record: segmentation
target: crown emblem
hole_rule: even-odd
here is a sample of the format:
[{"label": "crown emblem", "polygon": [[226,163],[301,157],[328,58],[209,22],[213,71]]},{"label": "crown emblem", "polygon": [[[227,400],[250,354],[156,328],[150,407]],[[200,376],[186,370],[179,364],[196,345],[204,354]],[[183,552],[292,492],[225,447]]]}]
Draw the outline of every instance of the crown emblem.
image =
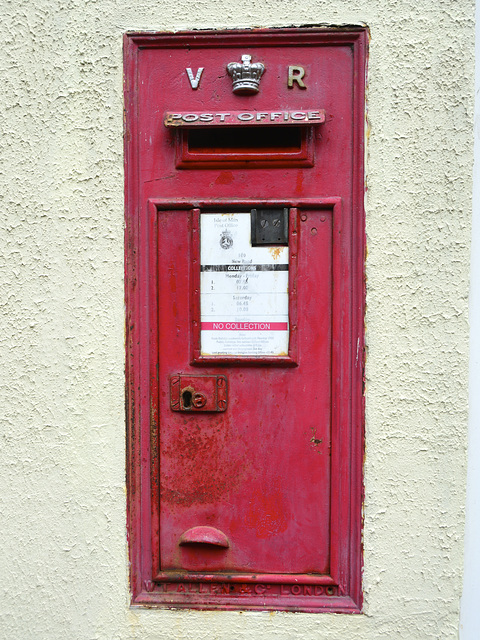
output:
[{"label": "crown emblem", "polygon": [[227,71],[232,78],[233,84],[232,89],[235,94],[249,94],[258,93],[260,80],[265,70],[263,63],[255,63],[251,64],[251,56],[246,54],[247,55],[242,55],[242,63],[232,62],[227,65]]}]

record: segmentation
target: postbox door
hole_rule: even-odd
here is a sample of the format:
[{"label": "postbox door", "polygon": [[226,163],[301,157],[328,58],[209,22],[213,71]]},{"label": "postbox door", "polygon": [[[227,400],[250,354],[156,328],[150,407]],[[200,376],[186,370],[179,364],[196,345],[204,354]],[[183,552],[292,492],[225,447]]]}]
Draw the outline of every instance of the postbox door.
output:
[{"label": "postbox door", "polygon": [[[252,264],[248,249],[251,224],[242,226],[225,252],[224,265],[218,265],[216,285],[224,302],[224,322],[206,323],[205,342],[211,344],[209,333],[217,334],[217,350],[228,354],[215,356],[218,366],[200,361],[200,367],[191,361],[195,348],[195,297],[203,294],[196,275],[203,268],[195,249],[194,237],[202,228],[197,219],[207,215],[212,237],[200,238],[201,245],[222,245],[222,219],[230,220],[251,218],[249,213],[178,211],[159,211],[158,228],[163,242],[158,258],[160,337],[159,377],[160,383],[160,541],[162,570],[323,573],[329,569],[331,411],[332,303],[332,208],[296,210],[290,216],[289,246],[264,246],[256,248],[260,255],[253,259],[269,262],[263,251],[273,257],[270,267],[276,267],[275,256],[290,253],[286,266],[291,271],[286,296],[290,297],[288,327],[277,328],[276,316],[269,323],[269,309],[285,292],[270,292],[273,272],[268,264]],[[209,403],[216,391],[211,381],[220,377],[227,391],[221,411],[212,405],[194,406],[191,398],[203,394]],[[272,356],[278,336],[285,330],[292,357]],[[172,394],[181,401],[182,391],[186,395],[187,407],[172,407]],[[232,264],[248,270],[227,271]],[[239,233],[244,233],[243,243],[236,248]],[[205,526],[213,540],[204,541]],[[213,220],[220,220],[215,234]]]}]

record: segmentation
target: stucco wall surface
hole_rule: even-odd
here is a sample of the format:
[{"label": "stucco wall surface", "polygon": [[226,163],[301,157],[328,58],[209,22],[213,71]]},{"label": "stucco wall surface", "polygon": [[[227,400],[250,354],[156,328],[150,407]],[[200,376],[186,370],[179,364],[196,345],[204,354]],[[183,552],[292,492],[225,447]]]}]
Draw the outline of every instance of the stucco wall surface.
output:
[{"label": "stucco wall surface", "polygon": [[[2,252],[0,356],[2,363],[0,521],[0,638],[11,640],[64,640],[283,639],[418,640],[457,638],[462,563],[467,397],[467,307],[471,194],[474,6],[470,0],[329,0],[266,0],[255,5],[243,0],[122,3],[114,0],[2,0],[1,97],[0,179]],[[368,251],[364,569],[365,612],[359,616],[147,610],[130,609],[125,521],[125,485],[122,80],[122,34],[128,30],[171,30],[214,27],[281,26],[315,24],[367,24],[371,30],[368,101],[369,119],[366,202]]]}]

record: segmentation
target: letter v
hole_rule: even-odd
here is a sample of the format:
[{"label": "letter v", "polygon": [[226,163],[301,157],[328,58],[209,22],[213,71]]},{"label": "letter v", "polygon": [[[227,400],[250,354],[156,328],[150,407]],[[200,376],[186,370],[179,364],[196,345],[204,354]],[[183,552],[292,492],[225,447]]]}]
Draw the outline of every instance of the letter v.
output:
[{"label": "letter v", "polygon": [[193,75],[192,69],[190,68],[186,68],[186,70],[192,89],[195,90],[198,88],[200,81],[204,69],[205,68],[202,67],[198,68],[195,78]]}]

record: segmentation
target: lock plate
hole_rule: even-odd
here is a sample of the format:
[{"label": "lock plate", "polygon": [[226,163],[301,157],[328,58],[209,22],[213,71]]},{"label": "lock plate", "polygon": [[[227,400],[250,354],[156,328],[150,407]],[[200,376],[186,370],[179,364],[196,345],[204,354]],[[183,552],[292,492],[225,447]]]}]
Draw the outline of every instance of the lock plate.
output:
[{"label": "lock plate", "polygon": [[225,375],[203,376],[182,375],[178,374],[170,377],[170,406],[173,411],[192,412],[222,412],[226,410],[228,394],[227,379]]}]

